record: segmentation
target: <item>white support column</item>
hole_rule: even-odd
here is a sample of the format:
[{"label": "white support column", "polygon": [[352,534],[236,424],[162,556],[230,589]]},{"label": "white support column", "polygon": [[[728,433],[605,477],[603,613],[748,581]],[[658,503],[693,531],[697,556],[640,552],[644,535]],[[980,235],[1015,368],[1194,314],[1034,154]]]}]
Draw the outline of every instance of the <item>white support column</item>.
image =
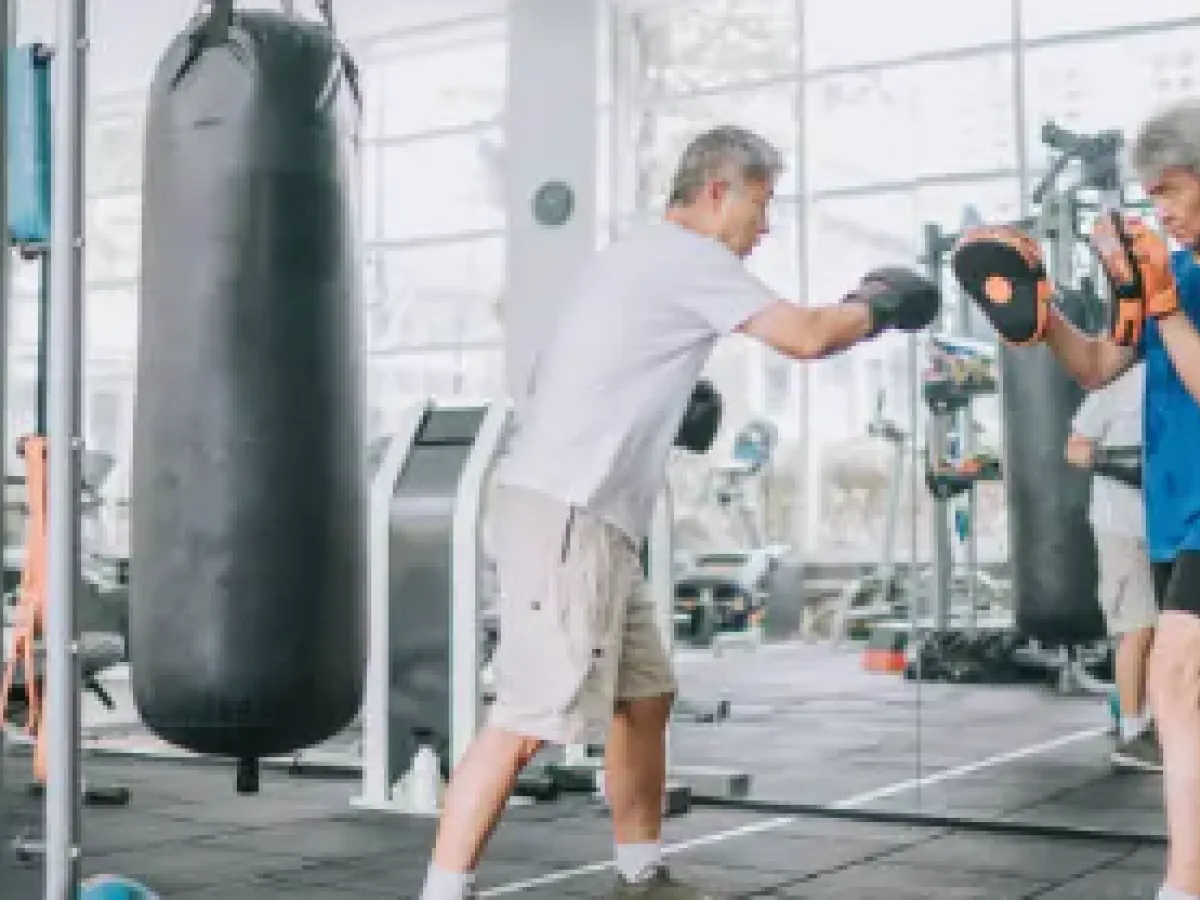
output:
[{"label": "white support column", "polygon": [[[556,306],[579,267],[597,247],[597,105],[600,43],[603,35],[600,11],[606,0],[511,0],[509,7],[508,89],[506,119],[507,275],[504,304],[507,344],[506,372],[508,387],[520,416],[533,360]],[[534,209],[540,188],[558,183],[571,189],[570,216],[555,225],[553,209],[547,210],[550,224],[539,221]],[[562,190],[551,189],[547,208],[562,202]]]}]

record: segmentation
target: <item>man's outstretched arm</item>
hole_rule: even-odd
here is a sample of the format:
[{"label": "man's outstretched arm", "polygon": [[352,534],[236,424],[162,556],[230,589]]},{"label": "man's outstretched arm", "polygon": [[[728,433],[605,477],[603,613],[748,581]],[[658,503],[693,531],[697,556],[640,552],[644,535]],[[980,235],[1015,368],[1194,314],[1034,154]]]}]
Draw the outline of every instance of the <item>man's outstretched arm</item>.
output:
[{"label": "man's outstretched arm", "polygon": [[740,327],[741,332],[766,344],[782,354],[796,360],[819,360],[838,353],[867,338],[871,329],[871,318],[869,310],[861,304],[839,304],[820,307],[802,307],[782,299],[771,304]]},{"label": "man's outstretched arm", "polygon": [[941,307],[941,295],[936,285],[916,272],[898,267],[884,267],[869,272],[841,303],[822,307],[802,307],[780,300],[769,304],[740,327],[739,331],[759,340],[793,359],[810,360],[825,358],[890,329],[916,331],[926,328],[936,319]]}]

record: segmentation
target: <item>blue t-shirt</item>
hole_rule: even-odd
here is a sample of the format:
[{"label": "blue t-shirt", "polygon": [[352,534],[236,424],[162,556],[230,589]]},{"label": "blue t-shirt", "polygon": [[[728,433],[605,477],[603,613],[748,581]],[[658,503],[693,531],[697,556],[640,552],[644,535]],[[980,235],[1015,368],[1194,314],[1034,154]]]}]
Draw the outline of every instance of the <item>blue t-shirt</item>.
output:
[{"label": "blue t-shirt", "polygon": [[[1168,355],[1156,322],[1148,319],[1140,349],[1145,360],[1144,447],[1144,491],[1147,521],[1147,547],[1150,558],[1157,562],[1172,561],[1180,551],[1200,551],[1200,405],[1180,380]],[[1171,256],[1182,309],[1194,324],[1200,322],[1200,267],[1191,251],[1179,251]]]}]

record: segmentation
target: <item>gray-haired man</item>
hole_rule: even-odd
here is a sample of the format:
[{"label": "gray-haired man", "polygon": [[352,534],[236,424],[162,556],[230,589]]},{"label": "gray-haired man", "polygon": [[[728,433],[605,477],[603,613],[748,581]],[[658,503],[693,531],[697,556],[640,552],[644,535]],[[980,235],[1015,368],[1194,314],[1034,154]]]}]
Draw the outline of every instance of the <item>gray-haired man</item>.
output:
[{"label": "gray-haired man", "polygon": [[606,792],[616,838],[617,897],[668,900],[699,900],[713,895],[677,882],[662,864],[660,839],[666,774],[665,733],[676,687],[672,667],[644,595],[638,549],[665,478],[667,458],[689,395],[720,337],[740,331],[797,360],[821,359],[889,328],[916,330],[926,327],[941,308],[937,287],[915,273],[896,268],[870,272],[842,304],[810,309],[783,301],[742,264],[767,230],[767,212],[782,164],[778,151],[754,133],[726,126],[704,133],[686,149],[677,170],[665,219],[637,228],[596,255],[568,296],[538,360],[537,374],[509,455],[499,469],[491,523],[500,585],[500,640],[495,664],[497,698],[490,719],[452,776],[422,900],[460,900],[472,896],[473,871],[520,772],[545,743],[605,743]]},{"label": "gray-haired man", "polygon": [[[1114,313],[1109,333],[1093,337],[1079,332],[1050,303],[1040,258],[1030,239],[1003,227],[980,231],[956,252],[955,266],[961,282],[1006,339],[1018,343],[1046,343],[1072,377],[1089,390],[1110,383],[1142,358],[1146,362],[1143,422],[1143,484],[1147,546],[1160,613],[1148,666],[1147,693],[1162,752],[1169,849],[1166,878],[1158,900],[1200,900],[1200,456],[1200,256],[1200,102],[1189,99],[1156,113],[1140,128],[1131,150],[1132,165],[1175,248],[1143,223],[1117,212],[1099,217],[1092,243],[1111,284]],[[1013,331],[1023,321],[1034,325]]]}]

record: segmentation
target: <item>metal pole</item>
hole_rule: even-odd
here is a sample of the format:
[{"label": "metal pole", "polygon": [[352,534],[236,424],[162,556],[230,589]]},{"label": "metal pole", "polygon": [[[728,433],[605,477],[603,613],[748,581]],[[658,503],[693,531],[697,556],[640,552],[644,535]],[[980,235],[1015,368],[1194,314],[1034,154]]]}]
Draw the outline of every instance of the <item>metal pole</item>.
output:
[{"label": "metal pole", "polygon": [[80,811],[79,700],[75,613],[80,575],[80,487],[83,291],[84,168],[87,0],[56,0],[57,36],[53,73],[52,132],[52,205],[48,388],[48,588],[45,629],[47,762],[45,900],[74,900],[78,895],[80,867]]},{"label": "metal pole", "polygon": [[[967,492],[966,499],[967,508],[966,563],[965,568],[966,590],[966,615],[967,629],[973,636],[977,629],[976,592],[978,561],[978,547],[976,521],[978,506],[977,484],[972,484]],[[969,403],[960,414],[959,429],[963,457],[973,456],[977,449],[974,412],[973,406]],[[971,308],[965,295],[959,291],[957,332],[967,338],[971,337]],[[953,571],[951,571],[951,584],[953,584]]]},{"label": "metal pole", "polygon": [[[7,172],[8,168],[7,100],[8,86],[7,74],[9,51],[15,37],[15,29],[10,27],[13,23],[16,3],[12,0],[0,0],[0,47],[4,56],[0,68],[0,399],[7,396],[8,349],[7,340],[8,303],[10,279],[11,245],[8,224]],[[0,401],[0,513],[3,509],[5,474],[5,424],[7,404]],[[4,727],[0,721],[0,834],[5,834],[3,760],[5,756]],[[5,666],[5,647],[3,637],[4,602],[0,599],[0,672]]]}]

